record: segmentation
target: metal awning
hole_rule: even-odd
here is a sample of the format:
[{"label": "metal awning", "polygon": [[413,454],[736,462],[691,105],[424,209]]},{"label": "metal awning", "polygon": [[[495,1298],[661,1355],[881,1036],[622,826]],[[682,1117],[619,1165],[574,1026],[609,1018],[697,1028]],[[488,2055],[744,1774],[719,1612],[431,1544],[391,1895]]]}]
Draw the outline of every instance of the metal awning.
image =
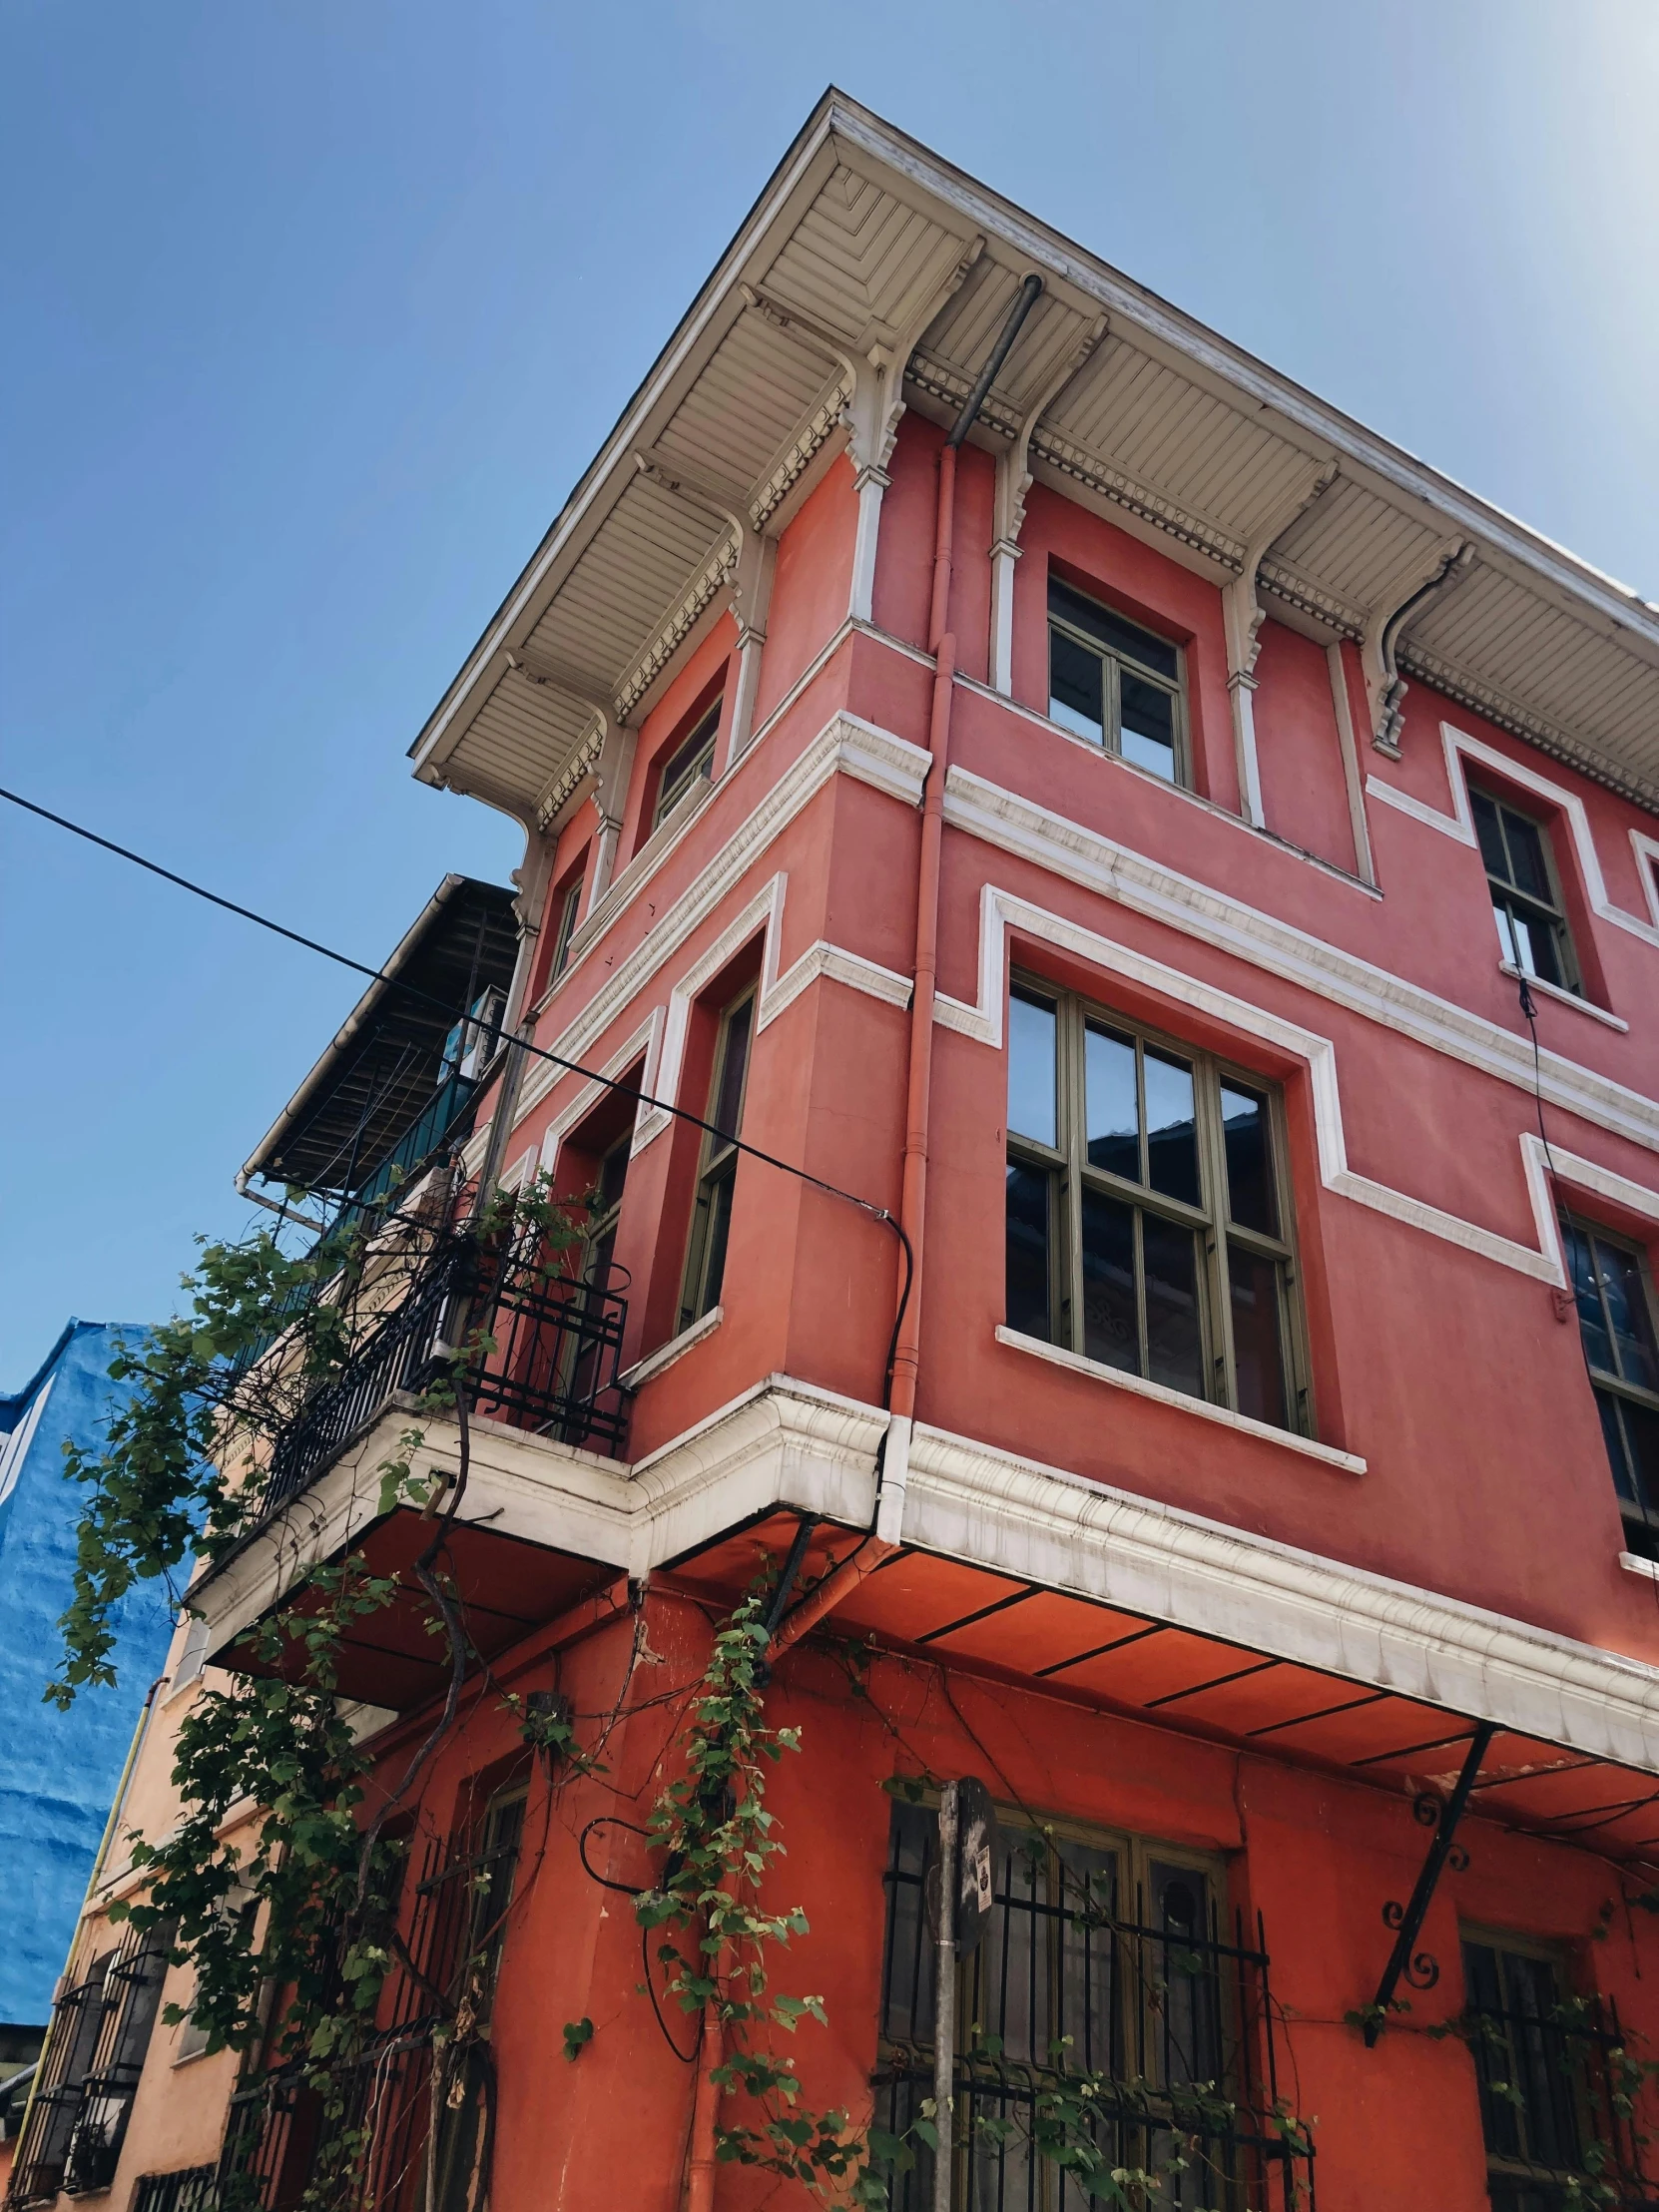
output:
[{"label": "metal awning", "polygon": [[383,980],[371,984],[275,1125],[250,1157],[244,1174],[326,1192],[354,1190],[377,1169],[432,1102],[443,1080],[445,1043],[454,1025],[489,989],[506,992],[518,950],[513,889],[453,874],[447,876],[384,965]]}]

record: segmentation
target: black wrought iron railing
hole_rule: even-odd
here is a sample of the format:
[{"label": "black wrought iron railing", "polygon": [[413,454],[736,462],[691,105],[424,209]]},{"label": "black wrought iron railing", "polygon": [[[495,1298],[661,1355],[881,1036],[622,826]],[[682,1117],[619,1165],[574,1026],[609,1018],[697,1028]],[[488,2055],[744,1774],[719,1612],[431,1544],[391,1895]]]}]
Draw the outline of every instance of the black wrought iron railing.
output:
[{"label": "black wrought iron railing", "polygon": [[566,1443],[618,1454],[626,1442],[628,1399],[618,1374],[627,1311],[622,1271],[618,1288],[561,1275],[522,1243],[494,1252],[458,1232],[439,1238],[399,1303],[370,1326],[354,1358],[310,1395],[277,1437],[252,1522],[259,1526],[305,1489],[379,1416],[397,1393],[422,1391],[450,1364],[453,1348],[472,1342],[492,1344],[467,1371],[464,1383],[469,1410]]},{"label": "black wrought iron railing", "polygon": [[217,2163],[209,2163],[163,2173],[148,2174],[137,2178],[131,2202],[131,2212],[217,2212],[219,2201]]}]

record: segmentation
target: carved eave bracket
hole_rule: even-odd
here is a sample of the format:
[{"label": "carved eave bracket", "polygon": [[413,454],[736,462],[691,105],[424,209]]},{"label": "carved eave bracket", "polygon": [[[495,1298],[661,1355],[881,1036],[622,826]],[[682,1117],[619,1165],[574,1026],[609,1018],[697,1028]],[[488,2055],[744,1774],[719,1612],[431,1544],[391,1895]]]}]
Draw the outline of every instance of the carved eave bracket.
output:
[{"label": "carved eave bracket", "polygon": [[1423,611],[1427,603],[1466,578],[1477,562],[1475,547],[1468,541],[1447,541],[1434,548],[1433,554],[1393,581],[1369,618],[1361,645],[1362,662],[1371,714],[1373,746],[1387,758],[1400,759],[1399,735],[1403,721],[1403,703],[1409,686],[1397,667],[1397,653],[1413,620]]},{"label": "carved eave bracket", "polygon": [[997,457],[993,526],[990,679],[993,689],[1011,695],[1013,571],[1020,554],[1026,499],[1034,479],[1030,464],[1032,438],[1045,413],[1055,404],[1104,339],[1109,320],[1103,313],[1092,320],[1024,410],[1008,447]]},{"label": "carved eave bracket", "polygon": [[1267,616],[1258,595],[1259,571],[1275,543],[1335,481],[1340,470],[1336,458],[1312,458],[1298,474],[1284,496],[1246,544],[1238,575],[1222,589],[1224,627],[1242,816],[1259,827],[1265,823],[1254,718],[1255,669],[1260,650],[1260,631]]}]

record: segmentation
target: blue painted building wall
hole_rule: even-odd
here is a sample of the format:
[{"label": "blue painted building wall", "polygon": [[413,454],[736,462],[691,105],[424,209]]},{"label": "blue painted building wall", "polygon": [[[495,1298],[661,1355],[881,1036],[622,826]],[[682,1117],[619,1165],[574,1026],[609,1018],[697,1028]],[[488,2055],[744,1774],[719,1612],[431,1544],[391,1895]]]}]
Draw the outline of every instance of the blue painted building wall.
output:
[{"label": "blue painted building wall", "polygon": [[162,1583],[142,1584],[124,1599],[117,1615],[117,1688],[83,1691],[66,1714],[42,1701],[60,1646],[57,1621],[70,1602],[81,1488],[65,1479],[63,1447],[68,1439],[95,1448],[128,1390],[107,1375],[121,1337],[136,1344],[145,1327],[70,1321],[38,1374],[16,1394],[0,1393],[0,1894],[6,1906],[6,1941],[0,1945],[0,2025],[45,2022],[146,1692],[164,1665],[177,1614]]}]

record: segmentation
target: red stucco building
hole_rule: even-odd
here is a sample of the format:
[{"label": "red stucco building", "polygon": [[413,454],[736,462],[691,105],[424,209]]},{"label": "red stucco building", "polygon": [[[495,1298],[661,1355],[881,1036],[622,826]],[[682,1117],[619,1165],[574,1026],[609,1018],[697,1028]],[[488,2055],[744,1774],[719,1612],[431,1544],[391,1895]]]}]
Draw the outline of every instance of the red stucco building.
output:
[{"label": "red stucco building", "polygon": [[[835,93],[815,114],[413,748],[417,776],[512,813],[528,831],[502,1025],[560,1059],[501,1052],[474,1102],[467,1171],[602,1195],[584,1264],[597,1292],[580,1356],[598,1428],[481,1390],[453,1565],[497,1682],[609,1717],[603,1776],[525,1762],[511,1713],[479,1694],[419,1785],[423,1848],[495,1854],[518,1885],[493,1971],[493,2212],[806,2203],[800,2184],[699,2163],[697,2020],[653,2018],[627,1890],[655,1879],[640,1835],[720,1617],[767,1564],[784,1566],[768,1717],[802,1732],[770,1795],[786,1847],[767,1894],[808,1914],[780,1979],[825,2001],[793,2039],[807,2101],[904,2119],[926,2089],[936,2027],[925,1876],[942,1784],[977,1777],[999,1821],[989,1933],[957,1972],[957,2048],[1000,2035],[1002,2075],[958,2076],[958,2129],[1040,2091],[1053,2037],[1139,2095],[1215,2079],[1231,2105],[1156,2203],[1522,2211],[1659,2197],[1659,2165],[1606,2094],[1616,2047],[1659,2055],[1659,1369],[1651,1261],[1659,1218],[1659,611],[1319,401]],[[196,1592],[217,1662],[312,1555],[411,1556],[417,1516],[374,1517],[391,1408],[274,1502],[265,1530]],[[235,2064],[155,2031],[113,2181],[121,2212],[210,2202]],[[392,1770],[421,1734],[440,1675],[429,1640],[381,1628],[349,1660]],[[1038,2158],[981,2134],[956,2156],[950,2202],[1000,2212],[1086,2201]],[[419,2154],[425,2119],[386,2090],[380,2203],[459,2210]],[[1156,2151],[1156,2124],[1122,2121],[1125,2164]],[[164,1726],[139,1781],[165,1802]],[[934,2202],[926,2159],[894,2201]],[[268,2169],[271,2212],[298,2185]]]}]

